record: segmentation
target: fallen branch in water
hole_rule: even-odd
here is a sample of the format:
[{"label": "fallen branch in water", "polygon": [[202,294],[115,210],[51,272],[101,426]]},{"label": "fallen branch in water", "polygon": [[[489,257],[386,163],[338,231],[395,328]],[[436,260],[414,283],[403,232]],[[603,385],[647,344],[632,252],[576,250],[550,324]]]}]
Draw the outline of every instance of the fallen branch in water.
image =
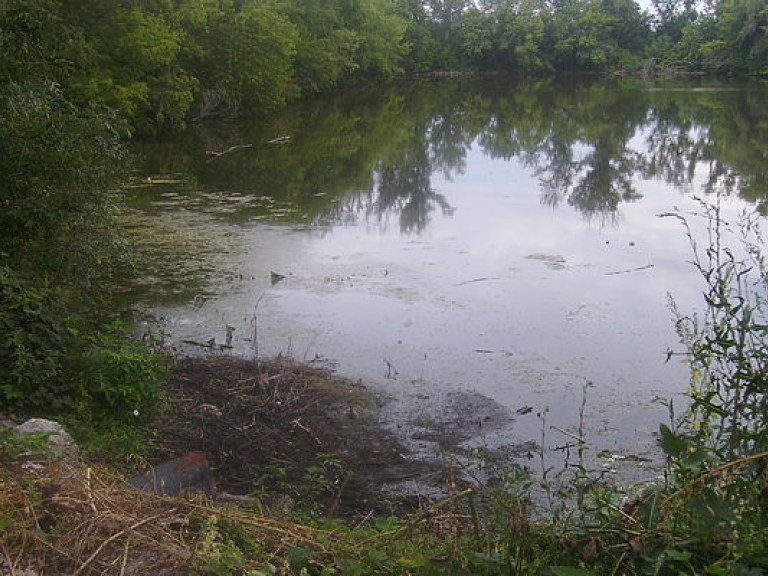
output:
[{"label": "fallen branch in water", "polygon": [[635,268],[617,271],[610,272],[606,272],[605,275],[616,275],[633,272],[640,271],[652,268],[655,266],[652,263],[647,265]]},{"label": "fallen branch in water", "polygon": [[221,350],[230,350],[234,347],[230,344],[216,344],[215,338],[211,338],[211,339],[205,342],[201,342],[190,340],[182,340],[181,342],[185,344],[196,346],[209,349],[218,348]]},{"label": "fallen branch in water", "polygon": [[555,430],[578,441],[579,443],[584,444],[587,442],[581,437],[577,435],[562,429],[556,426],[552,425],[551,424],[550,429]]},{"label": "fallen branch in water", "polygon": [[206,348],[212,348],[216,346],[215,338],[211,338],[211,339],[205,342],[201,342],[190,340],[182,340],[182,343]]},{"label": "fallen branch in water", "polygon": [[241,149],[248,148],[252,147],[252,144],[243,144],[239,145],[236,145],[222,151],[206,150],[207,161],[210,162],[226,154],[228,154]]},{"label": "fallen branch in water", "polygon": [[479,277],[481,278],[477,278],[457,283],[452,285],[453,287],[457,287],[473,283],[488,281],[493,280],[497,280],[500,278],[492,277]]}]

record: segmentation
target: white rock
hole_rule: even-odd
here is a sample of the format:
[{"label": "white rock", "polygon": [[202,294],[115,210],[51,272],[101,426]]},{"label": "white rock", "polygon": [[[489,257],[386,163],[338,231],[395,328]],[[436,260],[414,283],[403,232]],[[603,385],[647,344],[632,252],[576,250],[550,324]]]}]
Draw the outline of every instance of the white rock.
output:
[{"label": "white rock", "polygon": [[33,418],[15,427],[16,431],[21,434],[37,434],[41,433],[47,435],[47,454],[44,455],[51,459],[66,459],[78,457],[79,452],[79,448],[66,430],[58,423],[54,421],[38,418]]}]

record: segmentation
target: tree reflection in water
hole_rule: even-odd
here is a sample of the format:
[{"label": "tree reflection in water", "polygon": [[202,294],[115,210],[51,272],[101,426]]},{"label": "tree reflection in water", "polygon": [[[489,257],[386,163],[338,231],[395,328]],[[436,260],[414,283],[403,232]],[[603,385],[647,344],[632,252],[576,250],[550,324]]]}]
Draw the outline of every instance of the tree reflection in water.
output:
[{"label": "tree reflection in water", "polygon": [[[567,204],[590,218],[610,220],[622,204],[639,200],[636,179],[655,179],[681,189],[701,184],[704,192],[717,191],[738,194],[764,208],[768,194],[768,126],[765,107],[766,86],[757,82],[739,85],[692,79],[661,88],[630,79],[520,82],[502,78],[416,80],[386,89],[349,92],[297,105],[266,121],[220,129],[213,144],[202,130],[168,152],[168,142],[164,143],[165,172],[183,172],[196,188],[243,196],[236,207],[221,214],[228,219],[272,218],[297,219],[317,225],[351,222],[363,218],[385,227],[396,221],[403,234],[419,234],[426,228],[435,209],[450,215],[453,207],[432,183],[436,174],[450,180],[464,172],[471,147],[490,157],[521,162],[538,178],[542,204],[555,207]],[[201,149],[225,147],[254,142],[254,147],[206,165]],[[269,145],[270,140],[290,134],[290,142],[281,146]]]}]

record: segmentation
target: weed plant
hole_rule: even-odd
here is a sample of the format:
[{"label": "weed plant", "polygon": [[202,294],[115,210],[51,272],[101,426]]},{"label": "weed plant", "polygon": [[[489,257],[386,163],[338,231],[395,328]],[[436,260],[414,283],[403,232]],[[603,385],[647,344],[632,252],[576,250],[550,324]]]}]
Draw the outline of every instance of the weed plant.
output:
[{"label": "weed plant", "polygon": [[[686,561],[699,570],[715,574],[763,574],[768,568],[767,461],[768,453],[768,282],[763,239],[758,216],[745,214],[733,225],[723,219],[720,202],[700,201],[701,212],[697,216],[670,214],[682,222],[692,246],[694,266],[704,281],[704,311],[686,315],[672,302],[678,332],[690,364],[691,381],[687,392],[689,407],[682,415],[674,415],[671,424],[661,426],[662,445],[667,455],[674,484],[671,492],[664,498],[665,527],[672,538],[687,541],[677,550],[688,555]],[[705,217],[708,245],[700,247],[692,231],[691,217]]]}]

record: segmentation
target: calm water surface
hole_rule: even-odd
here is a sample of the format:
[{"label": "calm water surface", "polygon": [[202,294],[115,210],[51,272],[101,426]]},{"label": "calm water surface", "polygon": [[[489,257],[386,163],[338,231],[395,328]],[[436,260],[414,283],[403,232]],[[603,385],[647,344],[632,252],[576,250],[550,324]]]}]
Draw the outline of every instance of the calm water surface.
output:
[{"label": "calm water surface", "polygon": [[[766,84],[600,82],[520,84],[499,79],[451,79],[342,94],[294,107],[267,120],[200,127],[177,140],[145,148],[126,217],[137,245],[146,253],[141,283],[125,296],[142,317],[144,329],[179,349],[196,352],[209,350],[188,342],[230,344],[224,353],[271,356],[281,353],[324,362],[386,394],[383,419],[425,454],[439,452],[436,431],[456,435],[460,450],[481,446],[515,453],[544,452],[547,466],[567,456],[561,448],[579,434],[587,440],[587,455],[594,465],[620,469],[634,478],[653,477],[658,469],[634,457],[655,458],[655,432],[667,413],[655,398],[678,398],[688,381],[685,366],[676,358],[667,363],[667,350],[679,348],[666,298],[671,294],[685,313],[700,306],[702,285],[689,263],[691,248],[678,220],[658,216],[668,212],[697,213],[696,197],[720,198],[727,218],[763,207],[768,179],[768,113]],[[206,161],[206,150],[229,151]],[[704,230],[700,217],[690,216],[695,230]]]}]

